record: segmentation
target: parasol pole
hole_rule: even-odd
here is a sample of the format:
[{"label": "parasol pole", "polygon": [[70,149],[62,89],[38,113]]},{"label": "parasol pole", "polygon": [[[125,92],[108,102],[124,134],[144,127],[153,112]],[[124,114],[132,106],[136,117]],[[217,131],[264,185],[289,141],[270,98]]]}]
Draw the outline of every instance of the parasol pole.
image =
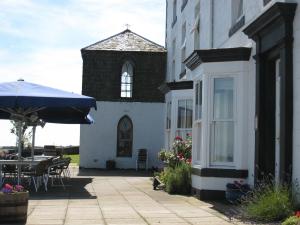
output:
[{"label": "parasol pole", "polygon": [[[18,161],[21,161],[21,157],[22,145],[21,147],[22,139],[22,122],[20,121],[17,122],[17,126],[18,142]],[[19,164],[17,165],[18,175],[18,186],[20,183],[21,167],[21,165]]]},{"label": "parasol pole", "polygon": [[34,159],[34,154],[35,140],[36,126],[33,126],[32,131],[32,145],[31,152],[32,162]]}]

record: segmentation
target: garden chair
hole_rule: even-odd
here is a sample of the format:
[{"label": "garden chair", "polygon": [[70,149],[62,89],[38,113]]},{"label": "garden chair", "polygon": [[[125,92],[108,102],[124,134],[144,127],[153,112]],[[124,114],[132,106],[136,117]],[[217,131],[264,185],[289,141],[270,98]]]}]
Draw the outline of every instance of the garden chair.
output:
[{"label": "garden chair", "polygon": [[136,172],[139,169],[141,164],[145,164],[144,165],[145,170],[148,170],[148,154],[147,149],[140,149],[139,148],[138,153],[136,161]]},{"label": "garden chair", "polygon": [[63,166],[63,174],[65,178],[70,178],[71,176],[70,170],[69,169],[69,165],[71,161],[71,158],[69,157],[65,158],[62,159],[63,163],[62,168]]},{"label": "garden chair", "polygon": [[48,180],[46,171],[49,166],[50,161],[49,160],[46,160],[39,162],[36,166],[29,168],[21,173],[25,176],[29,177],[29,185],[31,184],[31,180],[37,193],[38,189],[43,182],[45,190],[46,192],[47,190],[47,182]]},{"label": "garden chair", "polygon": [[48,168],[48,176],[51,177],[51,186],[54,186],[54,179],[59,179],[61,184],[65,190],[65,186],[63,182],[62,175],[64,168],[65,164],[65,160],[60,158],[53,160],[53,164]]}]

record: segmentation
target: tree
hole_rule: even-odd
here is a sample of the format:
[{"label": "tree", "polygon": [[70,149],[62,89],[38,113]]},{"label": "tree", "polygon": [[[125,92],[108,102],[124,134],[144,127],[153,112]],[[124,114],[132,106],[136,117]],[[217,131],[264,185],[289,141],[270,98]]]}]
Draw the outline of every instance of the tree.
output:
[{"label": "tree", "polygon": [[21,123],[21,147],[23,150],[26,146],[26,148],[30,148],[31,146],[32,129],[30,130],[28,130],[28,126],[27,126],[26,122],[19,122],[19,121],[17,122],[13,120],[10,121],[13,127],[10,129],[11,133],[16,135],[17,139],[16,141],[16,145],[18,146],[19,140],[18,131],[18,127],[19,123]]}]

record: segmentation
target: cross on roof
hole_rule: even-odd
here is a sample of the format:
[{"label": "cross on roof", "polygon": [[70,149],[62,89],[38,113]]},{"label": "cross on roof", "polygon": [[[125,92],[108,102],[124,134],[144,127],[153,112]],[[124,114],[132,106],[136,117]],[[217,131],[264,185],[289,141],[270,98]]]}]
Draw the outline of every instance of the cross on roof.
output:
[{"label": "cross on roof", "polygon": [[131,25],[129,24],[125,24],[127,31],[129,29]]}]

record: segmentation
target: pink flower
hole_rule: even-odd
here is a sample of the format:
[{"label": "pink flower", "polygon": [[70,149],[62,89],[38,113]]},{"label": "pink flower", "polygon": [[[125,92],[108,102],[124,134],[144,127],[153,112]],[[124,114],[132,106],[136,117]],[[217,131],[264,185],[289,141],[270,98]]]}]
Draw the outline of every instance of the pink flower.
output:
[{"label": "pink flower", "polygon": [[5,184],[4,187],[4,188],[9,190],[13,190],[13,186],[9,184]]},{"label": "pink flower", "polygon": [[177,136],[176,135],[175,140],[180,141],[184,140],[179,136]]},{"label": "pink flower", "polygon": [[16,185],[15,188],[17,192],[20,192],[24,190],[24,187],[21,185]]},{"label": "pink flower", "polygon": [[300,211],[296,211],[295,216],[299,218],[300,218]]}]

